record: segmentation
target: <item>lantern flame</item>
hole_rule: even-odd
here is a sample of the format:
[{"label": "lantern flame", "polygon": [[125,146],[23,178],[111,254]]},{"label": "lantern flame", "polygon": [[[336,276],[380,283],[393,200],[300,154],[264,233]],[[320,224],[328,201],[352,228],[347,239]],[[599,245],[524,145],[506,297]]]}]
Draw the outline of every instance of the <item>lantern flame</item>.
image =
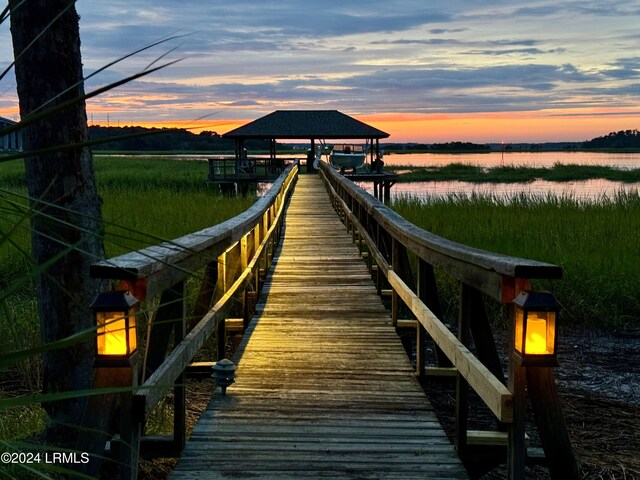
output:
[{"label": "lantern flame", "polygon": [[[99,325],[97,342],[98,354],[103,355],[127,355],[131,352],[127,350],[127,336],[126,321],[121,312],[100,312],[98,315],[98,325]],[[129,340],[134,344],[130,346],[132,351],[135,349],[135,333]]]},{"label": "lantern flame", "polygon": [[527,323],[527,329],[525,351],[528,354],[546,354],[550,353],[547,347],[547,323],[546,319],[536,318],[535,319],[532,314]]}]

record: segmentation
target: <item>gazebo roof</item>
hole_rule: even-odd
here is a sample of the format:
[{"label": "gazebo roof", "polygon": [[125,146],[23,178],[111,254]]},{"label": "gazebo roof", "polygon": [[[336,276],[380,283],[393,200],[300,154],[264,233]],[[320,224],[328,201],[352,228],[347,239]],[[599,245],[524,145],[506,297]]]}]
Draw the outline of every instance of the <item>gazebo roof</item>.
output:
[{"label": "gazebo roof", "polygon": [[223,135],[224,138],[237,139],[373,139],[388,138],[389,134],[357,120],[336,110],[278,110]]}]

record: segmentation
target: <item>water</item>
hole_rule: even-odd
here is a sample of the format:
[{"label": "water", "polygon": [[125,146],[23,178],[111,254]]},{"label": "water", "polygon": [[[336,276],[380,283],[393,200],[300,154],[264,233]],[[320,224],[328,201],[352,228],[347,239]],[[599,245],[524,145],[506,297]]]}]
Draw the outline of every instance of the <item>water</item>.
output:
[{"label": "water", "polygon": [[[456,195],[477,193],[482,194],[490,194],[508,197],[519,194],[545,195],[550,193],[560,196],[570,196],[584,200],[597,199],[603,196],[611,197],[620,192],[640,191],[640,183],[628,183],[616,182],[600,179],[570,182],[553,182],[538,180],[526,183],[472,183],[455,181],[398,183],[391,190],[392,196],[407,195],[422,197]],[[539,167],[551,167],[555,164],[596,165],[609,166],[622,169],[633,169],[640,168],[640,154],[636,153],[563,152],[541,152],[537,153],[525,152],[494,152],[474,154],[391,154],[384,156],[385,165],[438,166],[442,166],[453,163],[460,163],[485,167],[494,167],[504,165]],[[368,185],[363,185],[367,190],[372,191]]]},{"label": "water", "polygon": [[[396,154],[385,154],[384,159],[385,165],[442,166],[453,163],[460,163],[485,167],[494,167],[504,165],[539,167],[550,167],[557,163],[562,164],[587,165],[601,165],[624,169],[633,169],[640,168],[640,153],[561,152],[493,152],[487,153],[436,154],[426,153]],[[391,190],[392,196],[404,195],[425,196],[446,196],[450,194],[493,194],[511,196],[521,193],[539,195],[553,194],[570,196],[586,200],[600,198],[604,195],[610,197],[619,192],[640,191],[640,183],[624,183],[598,179],[584,181],[568,182],[552,182],[537,180],[525,183],[496,184],[492,183],[442,182],[424,182],[398,183]],[[205,160],[212,155],[179,154],[166,156],[177,159]],[[304,153],[299,152],[282,156],[286,158],[302,158]],[[372,184],[362,184],[363,188],[372,193]],[[159,155],[148,155],[153,158]]]},{"label": "water", "polygon": [[432,154],[428,153],[416,154],[388,154],[384,156],[384,164],[391,165],[436,166],[447,165],[453,163],[460,163],[488,167],[507,165],[537,167],[550,167],[557,163],[562,164],[587,165],[600,165],[631,169],[640,168],[640,153],[611,153],[589,152],[505,152],[503,156],[502,152],[492,152],[490,153],[450,154]]},{"label": "water", "polygon": [[[612,198],[619,192],[640,191],[640,183],[624,184],[620,182],[614,182],[602,179],[594,179],[585,181],[567,182],[553,182],[538,180],[525,184],[517,183],[471,183],[455,181],[441,182],[424,182],[398,183],[392,189],[392,196],[408,195],[421,197],[430,196],[466,195],[477,194],[494,195],[502,197],[511,197],[523,193],[531,195],[545,196],[551,194],[560,197],[564,196],[585,199],[596,199],[604,197]],[[368,185],[363,187],[368,189]]]}]

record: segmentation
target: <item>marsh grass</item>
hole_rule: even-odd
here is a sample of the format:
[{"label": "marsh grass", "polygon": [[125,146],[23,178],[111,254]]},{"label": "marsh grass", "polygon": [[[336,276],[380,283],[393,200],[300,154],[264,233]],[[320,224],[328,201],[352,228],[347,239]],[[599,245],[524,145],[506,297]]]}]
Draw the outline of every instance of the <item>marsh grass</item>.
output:
[{"label": "marsh grass", "polygon": [[[95,169],[105,225],[104,239],[108,258],[168,240],[217,224],[246,210],[256,200],[251,197],[227,197],[221,195],[205,182],[208,167],[206,162],[196,161],[103,156],[95,158]],[[3,333],[3,351],[8,352],[26,350],[40,345],[40,331],[34,285],[30,280],[30,275],[39,270],[32,264],[30,253],[29,203],[24,185],[24,171],[22,162],[12,161],[0,163],[0,237],[0,291],[4,292],[13,289],[10,295],[3,294],[0,300],[0,329]],[[41,386],[39,356],[33,356],[19,362],[0,372],[0,400],[3,396],[38,392]],[[38,404],[23,408],[4,410],[0,415],[0,439],[23,439],[44,427],[45,416]],[[187,281],[188,303],[194,304],[198,286],[197,273]]]},{"label": "marsh grass", "polygon": [[[217,224],[246,210],[255,200],[251,197],[229,197],[218,194],[212,186],[206,184],[207,162],[198,161],[126,157],[98,157],[94,160],[105,225],[105,246],[108,257],[117,255],[168,240]],[[18,228],[12,232],[9,241],[0,244],[0,285],[6,287],[9,280],[15,279],[17,274],[27,272],[30,265],[30,233],[28,217],[28,201],[24,187],[24,170],[21,162],[7,162],[0,165],[0,214],[8,220],[4,229],[22,219]]]},{"label": "marsh grass", "polygon": [[399,182],[435,181],[457,181],[475,183],[524,183],[536,180],[544,180],[556,182],[564,182],[599,179],[628,183],[640,182],[640,169],[633,169],[627,170],[607,166],[593,165],[582,165],[556,164],[549,168],[507,165],[487,168],[480,166],[461,163],[454,163],[443,166],[429,166],[425,167],[407,166],[388,166],[384,168],[390,172],[400,171]]},{"label": "marsh grass", "polygon": [[534,280],[532,286],[553,291],[564,306],[563,319],[564,325],[617,329],[640,327],[640,256],[637,249],[640,244],[640,195],[637,191],[630,193],[620,192],[612,198],[602,197],[594,201],[585,201],[569,196],[523,194],[510,198],[487,195],[452,195],[442,198],[429,197],[424,199],[407,196],[398,198],[393,203],[393,209],[413,223],[436,234],[464,244],[494,252],[552,263],[562,266],[564,273],[563,279],[551,281]]}]

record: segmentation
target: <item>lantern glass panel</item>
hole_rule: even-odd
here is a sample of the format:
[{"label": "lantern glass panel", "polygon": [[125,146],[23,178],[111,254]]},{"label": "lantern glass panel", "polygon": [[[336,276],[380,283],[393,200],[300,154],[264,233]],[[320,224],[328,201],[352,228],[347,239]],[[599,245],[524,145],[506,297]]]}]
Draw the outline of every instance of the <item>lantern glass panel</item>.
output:
[{"label": "lantern glass panel", "polygon": [[556,312],[552,311],[527,311],[517,308],[516,313],[516,350],[524,355],[551,355],[555,354],[555,332]]},{"label": "lantern glass panel", "polygon": [[553,342],[549,344],[550,335],[549,328],[549,317],[554,314],[551,312],[533,312],[528,312],[526,325],[525,348],[525,354],[547,355],[553,353]]},{"label": "lantern glass panel", "polygon": [[[125,312],[120,311],[118,312],[97,312],[98,335],[97,342],[98,355],[126,355],[130,353],[127,349],[127,329]],[[135,329],[133,336],[135,339]]]}]

